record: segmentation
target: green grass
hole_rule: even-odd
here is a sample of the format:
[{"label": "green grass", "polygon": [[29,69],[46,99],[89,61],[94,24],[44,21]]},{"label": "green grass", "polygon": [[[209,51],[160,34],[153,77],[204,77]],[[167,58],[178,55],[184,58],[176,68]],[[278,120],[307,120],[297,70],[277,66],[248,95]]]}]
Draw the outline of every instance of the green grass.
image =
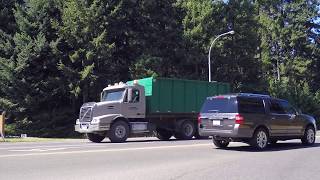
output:
[{"label": "green grass", "polygon": [[[60,138],[42,138],[32,137],[29,137],[25,138],[5,138],[5,142],[14,142],[12,143],[19,142],[41,142],[56,141],[61,141],[66,140],[68,139]],[[0,143],[3,142],[4,142],[2,138],[0,138]]]}]

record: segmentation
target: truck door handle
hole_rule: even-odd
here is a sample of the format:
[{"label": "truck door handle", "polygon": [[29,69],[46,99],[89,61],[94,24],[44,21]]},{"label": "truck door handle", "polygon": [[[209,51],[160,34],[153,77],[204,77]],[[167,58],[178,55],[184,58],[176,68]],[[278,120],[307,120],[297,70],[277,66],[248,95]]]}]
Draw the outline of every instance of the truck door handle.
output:
[{"label": "truck door handle", "polygon": [[115,107],[113,106],[108,106],[107,108],[109,109],[113,109]]},{"label": "truck door handle", "polygon": [[272,116],[271,120],[275,120],[277,118],[273,117]]},{"label": "truck door handle", "polygon": [[129,107],[130,110],[135,110],[139,108],[136,107]]}]

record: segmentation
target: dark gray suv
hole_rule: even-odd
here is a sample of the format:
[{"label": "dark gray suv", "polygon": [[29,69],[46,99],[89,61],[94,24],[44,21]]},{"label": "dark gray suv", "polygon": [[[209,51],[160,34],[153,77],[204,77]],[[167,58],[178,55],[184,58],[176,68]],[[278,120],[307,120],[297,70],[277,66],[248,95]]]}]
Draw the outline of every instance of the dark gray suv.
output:
[{"label": "dark gray suv", "polygon": [[303,114],[299,112],[285,100],[273,98],[267,95],[252,94],[244,93],[237,94],[225,95],[220,96],[208,97],[204,103],[198,118],[199,128],[199,132],[201,136],[213,136],[213,143],[220,148],[224,148],[228,146],[229,142],[234,141],[247,143],[260,150],[265,149],[269,143],[273,144],[279,140],[300,139],[304,145],[310,145],[314,144],[316,135],[316,122],[314,118],[308,115]]}]

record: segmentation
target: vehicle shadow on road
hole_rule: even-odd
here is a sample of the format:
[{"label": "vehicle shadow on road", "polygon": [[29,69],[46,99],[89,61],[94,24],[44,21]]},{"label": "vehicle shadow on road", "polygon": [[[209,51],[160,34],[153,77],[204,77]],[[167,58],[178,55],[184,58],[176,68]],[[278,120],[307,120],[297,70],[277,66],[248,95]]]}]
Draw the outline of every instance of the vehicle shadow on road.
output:
[{"label": "vehicle shadow on road", "polygon": [[237,151],[252,152],[266,152],[279,151],[283,151],[297,149],[313,148],[320,147],[320,143],[315,143],[315,144],[311,146],[307,146],[303,145],[300,143],[278,143],[276,144],[268,145],[267,149],[263,151],[256,150],[256,149],[248,145],[246,146],[240,146],[236,147],[236,146],[227,147],[225,150]]},{"label": "vehicle shadow on road", "polygon": [[[157,139],[140,139],[142,140],[138,139],[129,139],[125,142],[123,143],[130,143],[145,142],[177,142],[182,141],[180,142],[186,141],[190,141],[194,140],[199,141],[206,141],[210,140],[209,138],[205,139],[206,138],[202,139],[198,139],[184,140],[172,138],[166,141],[161,140]],[[102,144],[105,143],[116,144],[120,144],[118,143],[113,143],[108,140],[107,141],[103,141],[101,142]]]}]

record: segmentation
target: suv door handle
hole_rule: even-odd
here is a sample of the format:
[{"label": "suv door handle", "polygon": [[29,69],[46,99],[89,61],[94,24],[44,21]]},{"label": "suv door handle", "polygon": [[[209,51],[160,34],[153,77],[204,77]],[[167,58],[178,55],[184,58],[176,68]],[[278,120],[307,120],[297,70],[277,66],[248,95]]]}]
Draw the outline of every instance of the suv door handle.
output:
[{"label": "suv door handle", "polygon": [[277,118],[273,117],[272,116],[271,120],[275,120]]},{"label": "suv door handle", "polygon": [[293,114],[291,114],[290,117],[291,120],[295,118],[297,116]]}]

